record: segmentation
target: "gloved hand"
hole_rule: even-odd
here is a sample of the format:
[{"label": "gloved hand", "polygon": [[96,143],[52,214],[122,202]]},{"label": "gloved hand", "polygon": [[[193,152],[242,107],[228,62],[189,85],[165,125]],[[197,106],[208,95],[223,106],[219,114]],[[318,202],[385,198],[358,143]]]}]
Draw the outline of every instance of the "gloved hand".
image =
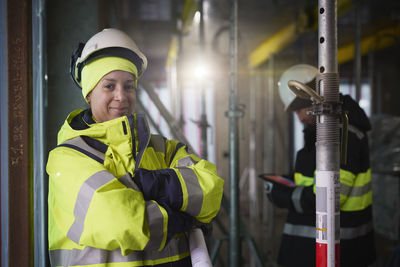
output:
[{"label": "gloved hand", "polygon": [[182,206],[183,202],[183,194],[180,183],[179,179],[177,175],[173,169],[166,169],[150,170],[139,168],[134,173],[135,175],[133,179],[140,189],[144,196],[144,200],[154,200],[158,203],[163,206],[167,205],[169,207],[177,211],[179,211]]},{"label": "gloved hand", "polygon": [[277,206],[281,208],[284,208],[293,209],[293,205],[291,195],[292,197],[292,192],[294,191],[295,187],[286,186],[279,183],[277,182],[269,181],[264,183],[264,188],[267,195],[270,201]]}]

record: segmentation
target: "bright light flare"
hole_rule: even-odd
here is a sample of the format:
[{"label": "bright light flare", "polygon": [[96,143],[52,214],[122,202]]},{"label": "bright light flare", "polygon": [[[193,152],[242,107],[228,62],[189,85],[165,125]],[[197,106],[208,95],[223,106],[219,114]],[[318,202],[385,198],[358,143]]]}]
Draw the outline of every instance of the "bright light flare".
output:
[{"label": "bright light flare", "polygon": [[200,22],[200,15],[201,15],[199,11],[196,11],[194,16],[193,20],[195,24],[199,24]]},{"label": "bright light flare", "polygon": [[195,74],[196,78],[201,79],[206,77],[208,73],[208,70],[205,64],[203,63],[198,63],[195,67]]}]

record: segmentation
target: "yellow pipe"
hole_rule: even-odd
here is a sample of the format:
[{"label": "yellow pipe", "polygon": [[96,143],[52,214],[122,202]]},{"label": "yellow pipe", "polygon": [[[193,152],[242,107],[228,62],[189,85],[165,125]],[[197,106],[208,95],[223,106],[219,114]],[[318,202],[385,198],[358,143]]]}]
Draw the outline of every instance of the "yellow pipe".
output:
[{"label": "yellow pipe", "polygon": [[337,4],[337,8],[338,16],[342,15],[353,8],[354,8],[354,5],[351,0],[338,0]]},{"label": "yellow pipe", "polygon": [[[307,13],[301,13],[298,20],[288,25],[280,30],[267,40],[259,46],[250,54],[249,59],[249,64],[251,68],[257,67],[268,60],[271,55],[278,52],[293,42],[298,39],[298,34],[302,32],[307,29],[310,30],[316,30],[318,21],[318,8],[314,8],[313,10]],[[338,15],[342,15],[349,10],[354,7],[351,0],[338,0],[337,7]],[[310,17],[314,21],[307,25]]]},{"label": "yellow pipe", "polygon": [[[392,45],[396,42],[396,38],[400,38],[400,24],[378,31],[377,33],[364,38],[361,41],[361,54],[364,55],[371,51],[382,49],[388,47]],[[354,58],[354,51],[355,47],[354,42],[338,49],[337,58],[338,56],[338,65],[349,61]]]},{"label": "yellow pipe", "polygon": [[167,67],[171,67],[172,61],[177,58],[178,52],[178,40],[177,36],[172,36],[171,40],[169,44],[169,48],[167,60],[166,65]]},{"label": "yellow pipe", "polygon": [[287,26],[283,28],[263,43],[250,54],[249,63],[250,61],[250,67],[256,67],[260,65],[264,62],[268,60],[270,56],[297,39],[296,28],[296,23],[292,23]]},{"label": "yellow pipe", "polygon": [[[195,14],[198,9],[198,2],[194,0],[186,0],[184,4],[182,12],[179,20],[180,20],[181,25],[178,27],[178,31],[180,31],[180,34],[187,34],[190,30],[193,20]],[[171,40],[169,45],[169,49],[167,58],[166,67],[171,67],[172,61],[174,59],[176,59],[178,52],[178,40],[176,36],[173,36]]]},{"label": "yellow pipe", "polygon": [[195,14],[198,9],[198,2],[194,0],[186,0],[184,4],[184,5],[181,17],[182,26],[180,30],[181,32],[181,34],[187,34],[190,30],[193,20]]}]

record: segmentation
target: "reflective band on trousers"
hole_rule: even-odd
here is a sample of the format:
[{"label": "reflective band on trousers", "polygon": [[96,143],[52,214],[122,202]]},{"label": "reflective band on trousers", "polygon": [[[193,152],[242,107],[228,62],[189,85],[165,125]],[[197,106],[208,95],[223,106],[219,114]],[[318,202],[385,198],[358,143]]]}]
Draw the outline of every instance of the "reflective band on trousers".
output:
[{"label": "reflective band on trousers", "polygon": [[297,225],[286,223],[285,223],[283,231],[283,233],[288,235],[295,236],[310,238],[313,238],[313,240],[316,236],[316,228],[311,226]]},{"label": "reflective band on trousers", "polygon": [[[346,240],[353,239],[363,236],[371,232],[373,229],[372,221],[357,227],[345,227],[347,228],[341,227],[340,230],[340,239]],[[291,224],[289,223],[285,223],[283,233],[288,235],[295,236],[310,238],[316,239],[316,228],[312,226],[298,225]]]},{"label": "reflective band on trousers", "polygon": [[193,169],[186,167],[178,167],[178,169],[182,177],[185,182],[188,194],[187,205],[187,209],[184,211],[194,217],[198,216],[200,213],[203,202],[203,192],[200,186],[197,176],[193,170]]},{"label": "reflective band on trousers", "polygon": [[357,227],[347,228],[341,228],[340,231],[340,238],[343,239],[352,239],[363,236],[369,233],[373,230],[373,226],[372,222],[368,222],[370,223],[367,223]]},{"label": "reflective band on trousers", "polygon": [[87,179],[82,185],[80,189],[75,203],[74,212],[75,220],[67,233],[67,237],[73,241],[78,244],[84,228],[84,221],[94,193],[97,189],[109,182],[115,178],[112,174],[107,171],[103,170],[96,173]]},{"label": "reflective band on trousers", "polygon": [[160,252],[153,250],[135,251],[126,256],[122,256],[120,249],[112,250],[106,250],[89,247],[85,247],[83,250],[75,249],[69,250],[65,249],[51,250],[49,251],[51,264],[53,266],[63,266],[84,265],[99,264],[125,262],[139,262],[150,261],[147,265],[155,264],[152,261],[155,261],[178,255],[181,255],[185,253],[189,253],[189,248],[187,239],[185,235],[183,235],[177,238],[171,239],[166,248]]}]

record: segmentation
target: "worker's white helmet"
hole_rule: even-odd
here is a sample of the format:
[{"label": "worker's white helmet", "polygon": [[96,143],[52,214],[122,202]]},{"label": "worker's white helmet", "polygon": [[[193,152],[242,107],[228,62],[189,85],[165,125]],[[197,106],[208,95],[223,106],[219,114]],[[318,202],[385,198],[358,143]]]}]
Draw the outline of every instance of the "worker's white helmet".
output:
[{"label": "worker's white helmet", "polygon": [[102,57],[109,56],[125,58],[133,63],[136,67],[138,71],[138,77],[144,72],[147,67],[147,58],[139,49],[133,40],[125,33],[117,29],[109,28],[102,31],[96,34],[89,39],[86,44],[80,43],[74,54],[72,55],[71,60],[70,72],[73,79],[80,88],[81,86],[81,72],[84,66],[95,59]]},{"label": "worker's white helmet", "polygon": [[313,66],[305,64],[299,64],[293,66],[288,69],[282,74],[278,83],[280,97],[284,105],[284,110],[296,110],[307,107],[312,105],[312,102],[310,100],[306,100],[296,96],[288,87],[288,81],[293,80],[298,81],[305,84],[309,86],[315,90],[315,81],[318,70]]}]

